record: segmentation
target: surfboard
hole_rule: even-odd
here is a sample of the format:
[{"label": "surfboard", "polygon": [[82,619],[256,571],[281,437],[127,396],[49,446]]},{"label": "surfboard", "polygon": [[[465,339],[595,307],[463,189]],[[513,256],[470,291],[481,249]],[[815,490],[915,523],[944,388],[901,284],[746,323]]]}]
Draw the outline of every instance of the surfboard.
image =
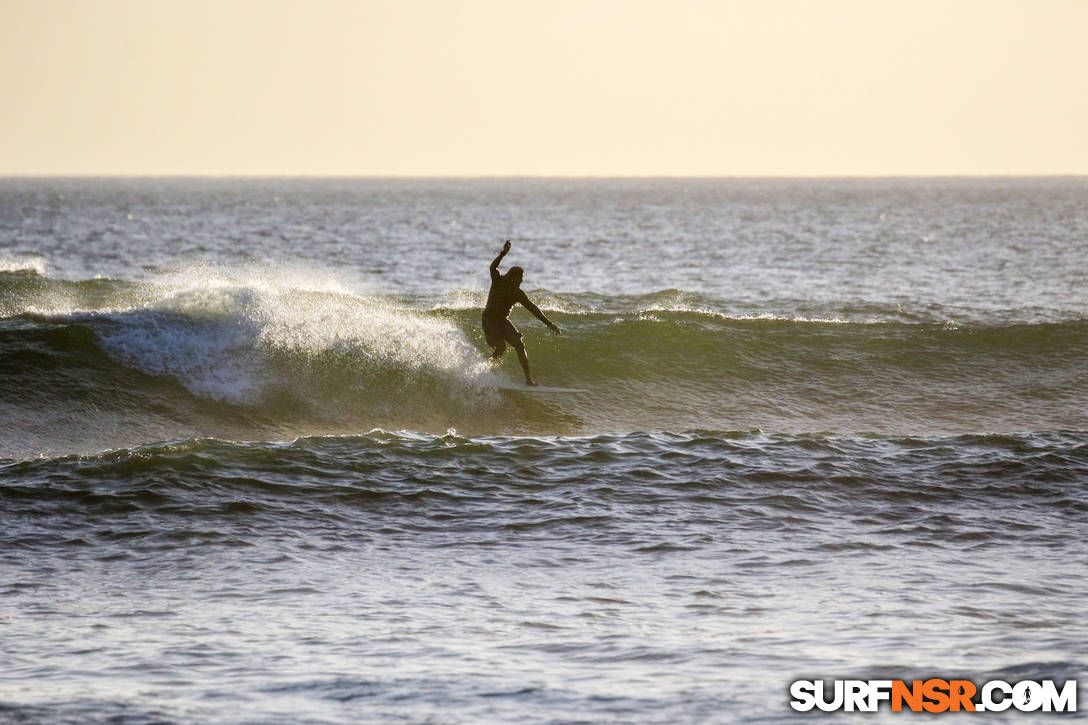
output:
[{"label": "surfboard", "polygon": [[569,388],[552,386],[532,386],[512,384],[500,384],[497,388],[504,390],[537,394],[559,394],[582,393],[589,392],[584,389]]}]

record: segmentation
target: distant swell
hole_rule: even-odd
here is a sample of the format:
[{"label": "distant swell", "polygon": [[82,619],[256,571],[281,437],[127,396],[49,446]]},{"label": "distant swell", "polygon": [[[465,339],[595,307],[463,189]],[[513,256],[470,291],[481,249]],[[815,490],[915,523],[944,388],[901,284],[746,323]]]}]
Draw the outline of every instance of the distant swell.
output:
[{"label": "distant swell", "polygon": [[160,286],[103,280],[65,282],[23,273],[0,275],[5,306],[0,324],[0,389],[5,424],[17,432],[3,456],[104,449],[156,440],[209,436],[229,438],[359,432],[373,428],[491,434],[556,434],[691,429],[945,434],[1085,429],[1088,320],[961,326],[933,321],[782,318],[773,314],[735,316],[671,290],[653,298],[612,298],[537,294],[565,332],[554,338],[520,310],[513,317],[525,334],[535,374],[545,384],[586,389],[586,394],[532,396],[496,387],[519,378],[512,354],[498,371],[487,365],[474,295],[429,304],[265,279],[197,278]]}]

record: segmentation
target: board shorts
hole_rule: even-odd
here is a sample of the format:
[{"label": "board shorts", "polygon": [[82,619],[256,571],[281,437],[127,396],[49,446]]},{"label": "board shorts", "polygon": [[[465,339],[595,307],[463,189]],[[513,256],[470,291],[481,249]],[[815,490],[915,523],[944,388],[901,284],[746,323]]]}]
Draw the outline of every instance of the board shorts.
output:
[{"label": "board shorts", "polygon": [[507,342],[513,343],[515,340],[519,339],[523,336],[508,318],[498,318],[482,316],[482,325],[486,341],[488,345],[494,348],[505,347]]}]

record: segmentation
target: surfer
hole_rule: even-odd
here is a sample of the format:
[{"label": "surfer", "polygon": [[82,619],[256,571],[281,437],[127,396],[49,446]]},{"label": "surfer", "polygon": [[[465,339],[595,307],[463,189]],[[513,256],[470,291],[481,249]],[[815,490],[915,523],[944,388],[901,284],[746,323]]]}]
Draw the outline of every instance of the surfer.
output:
[{"label": "surfer", "polygon": [[508,343],[514,347],[525,375],[526,384],[530,386],[537,385],[531,376],[529,364],[521,334],[507,317],[515,303],[520,303],[551,330],[553,334],[560,334],[561,330],[531,301],[520,287],[523,278],[524,270],[518,266],[511,266],[505,275],[498,271],[499,264],[510,249],[510,241],[506,240],[502,250],[490,265],[491,285],[485,308],[482,315],[482,325],[487,343],[494,351],[491,357],[494,361],[502,358]]}]

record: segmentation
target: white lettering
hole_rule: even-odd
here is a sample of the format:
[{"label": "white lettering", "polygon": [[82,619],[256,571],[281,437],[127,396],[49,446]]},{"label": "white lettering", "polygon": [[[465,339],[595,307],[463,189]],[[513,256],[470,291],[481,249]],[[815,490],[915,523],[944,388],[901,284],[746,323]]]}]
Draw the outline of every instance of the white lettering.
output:
[{"label": "white lettering", "polygon": [[821,711],[832,712],[839,709],[843,706],[844,698],[844,682],[841,680],[834,681],[833,690],[833,700],[826,700],[825,685],[824,681],[818,680],[816,683],[816,690],[817,706]]},{"label": "white lettering", "polygon": [[870,689],[868,696],[868,712],[877,712],[881,701],[889,701],[893,684],[892,680],[869,680]]},{"label": "white lettering", "polygon": [[845,710],[849,712],[857,710],[863,712],[868,710],[867,705],[867,696],[868,686],[866,681],[860,680],[847,680],[845,683]]},{"label": "white lettering", "polygon": [[[981,705],[976,708],[988,711],[996,711],[998,712],[1006,710],[1012,705],[1011,695],[1013,690],[1009,683],[998,680],[994,680],[985,684],[981,691]],[[994,691],[1000,691],[1004,696],[999,700],[994,700],[993,695]]]},{"label": "white lettering", "polygon": [[790,703],[791,707],[796,711],[806,712],[812,709],[816,705],[815,684],[811,681],[804,681],[800,680],[792,683],[790,689],[790,694],[794,698]]},{"label": "white lettering", "polygon": [[1033,681],[1020,681],[1013,687],[1012,698],[1014,706],[1020,711],[1029,712],[1037,710],[1042,706],[1042,689],[1040,685]]},{"label": "white lettering", "polygon": [[1058,691],[1054,682],[1050,680],[1042,682],[1044,703],[1043,711],[1073,712],[1077,711],[1077,680],[1066,680],[1061,691]]}]

